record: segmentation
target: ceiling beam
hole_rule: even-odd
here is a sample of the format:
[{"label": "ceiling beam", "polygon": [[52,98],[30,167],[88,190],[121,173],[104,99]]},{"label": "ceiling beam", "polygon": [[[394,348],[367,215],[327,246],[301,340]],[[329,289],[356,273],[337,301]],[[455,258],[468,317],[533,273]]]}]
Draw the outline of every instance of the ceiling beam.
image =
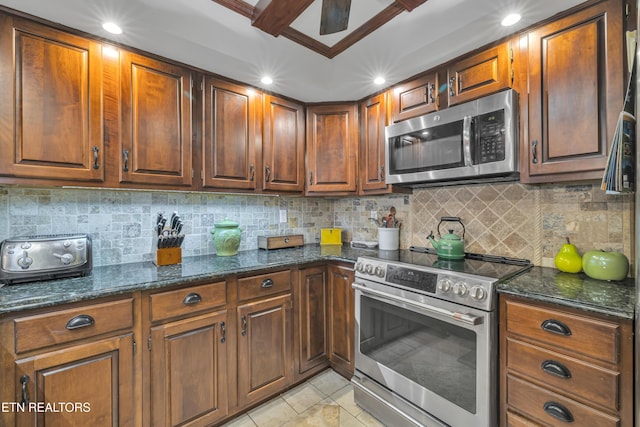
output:
[{"label": "ceiling beam", "polygon": [[252,19],[252,25],[276,37],[280,35],[284,30],[288,28],[293,21],[312,4],[314,0],[260,0],[254,8]]},{"label": "ceiling beam", "polygon": [[396,0],[396,4],[397,3],[405,9],[410,12],[411,11],[415,8],[426,2],[428,0]]},{"label": "ceiling beam", "polygon": [[251,19],[253,15],[254,11],[254,7],[251,5],[241,0],[212,0],[212,1],[221,5],[233,11],[246,17]]}]

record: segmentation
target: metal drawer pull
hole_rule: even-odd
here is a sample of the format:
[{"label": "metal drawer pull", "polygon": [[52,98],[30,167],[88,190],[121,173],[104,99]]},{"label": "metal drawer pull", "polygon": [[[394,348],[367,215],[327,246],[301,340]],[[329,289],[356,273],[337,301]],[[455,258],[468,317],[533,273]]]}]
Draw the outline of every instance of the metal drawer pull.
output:
[{"label": "metal drawer pull", "polygon": [[185,305],[189,305],[198,303],[202,301],[202,298],[200,294],[192,292],[185,296],[186,297],[182,300]]},{"label": "metal drawer pull", "polygon": [[220,341],[221,343],[225,343],[226,339],[226,327],[225,322],[221,322],[220,324],[221,332],[221,337]]},{"label": "metal drawer pull", "polygon": [[537,150],[538,140],[533,140],[531,144],[532,162],[532,163],[536,164],[538,163],[537,154]]},{"label": "metal drawer pull", "polygon": [[272,279],[268,278],[264,280],[263,281],[261,285],[262,288],[269,288],[273,287],[274,283],[274,282]]},{"label": "metal drawer pull", "polygon": [[82,314],[74,317],[68,321],[66,325],[66,329],[71,330],[77,329],[94,325],[95,322],[94,318],[89,315]]},{"label": "metal drawer pull", "polygon": [[570,328],[560,321],[553,319],[549,319],[542,322],[541,327],[545,331],[560,335],[567,336],[571,336],[572,334]]},{"label": "metal drawer pull", "polygon": [[555,402],[546,402],[543,407],[544,411],[558,420],[570,423],[574,421],[574,417],[568,409],[559,403]]},{"label": "metal drawer pull", "polygon": [[94,160],[93,165],[93,169],[99,169],[100,165],[99,164],[99,149],[97,146],[93,146],[92,150],[93,152],[93,156]]},{"label": "metal drawer pull", "polygon": [[246,336],[247,332],[247,320],[245,315],[243,315],[241,319],[242,323],[242,330],[241,334],[242,336]]},{"label": "metal drawer pull", "polygon": [[541,365],[541,369],[545,372],[552,375],[562,378],[566,379],[570,379],[572,377],[571,373],[567,367],[560,363],[552,360],[545,360]]},{"label": "metal drawer pull", "polygon": [[129,160],[129,151],[127,150],[123,150],[123,170],[124,172],[128,172],[129,170],[128,164]]},{"label": "metal drawer pull", "polygon": [[31,401],[28,394],[27,385],[31,378],[27,375],[23,375],[20,379],[20,383],[22,384],[22,396],[21,403],[23,404],[27,404]]}]

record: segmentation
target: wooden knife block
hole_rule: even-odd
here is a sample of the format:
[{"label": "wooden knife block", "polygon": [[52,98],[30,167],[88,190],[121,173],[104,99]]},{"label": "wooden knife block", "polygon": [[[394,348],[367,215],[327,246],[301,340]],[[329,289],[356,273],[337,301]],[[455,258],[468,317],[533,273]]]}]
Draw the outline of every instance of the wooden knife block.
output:
[{"label": "wooden knife block", "polygon": [[161,248],[157,249],[154,260],[154,264],[158,266],[163,266],[167,265],[180,264],[182,259],[181,247],[174,247],[172,248]]}]

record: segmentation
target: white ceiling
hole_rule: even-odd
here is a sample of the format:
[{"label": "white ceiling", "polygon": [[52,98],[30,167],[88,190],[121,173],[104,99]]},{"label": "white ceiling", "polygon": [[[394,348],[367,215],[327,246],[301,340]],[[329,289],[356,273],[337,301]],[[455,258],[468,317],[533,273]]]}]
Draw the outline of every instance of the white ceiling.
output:
[{"label": "white ceiling", "polygon": [[[389,86],[469,51],[522,29],[582,2],[582,0],[429,0],[409,13],[404,12],[345,51],[330,60],[283,37],[273,37],[250,25],[249,19],[210,0],[0,0],[0,4],[108,39],[202,68],[256,87],[265,87],[259,80],[263,74],[270,74],[275,82],[264,89],[305,102],[358,100],[381,89],[371,82],[376,75],[383,75],[387,81],[384,86]],[[325,36],[318,36],[320,1],[318,0],[290,26],[331,46],[370,17],[391,3],[391,0],[352,0],[349,28],[343,33]],[[509,11],[518,11],[524,17],[516,26],[506,29],[500,26],[500,20]],[[104,20],[117,21],[125,32],[117,37],[100,28]],[[250,4],[255,5],[258,0],[249,0]]]}]

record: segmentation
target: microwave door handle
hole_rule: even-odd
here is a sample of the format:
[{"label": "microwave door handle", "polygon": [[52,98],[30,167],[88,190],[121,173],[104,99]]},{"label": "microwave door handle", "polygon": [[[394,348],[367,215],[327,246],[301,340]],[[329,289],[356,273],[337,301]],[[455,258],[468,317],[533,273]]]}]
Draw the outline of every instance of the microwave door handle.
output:
[{"label": "microwave door handle", "polygon": [[463,150],[464,166],[469,166],[473,165],[472,157],[471,152],[472,124],[473,120],[471,116],[465,116],[463,120]]}]

